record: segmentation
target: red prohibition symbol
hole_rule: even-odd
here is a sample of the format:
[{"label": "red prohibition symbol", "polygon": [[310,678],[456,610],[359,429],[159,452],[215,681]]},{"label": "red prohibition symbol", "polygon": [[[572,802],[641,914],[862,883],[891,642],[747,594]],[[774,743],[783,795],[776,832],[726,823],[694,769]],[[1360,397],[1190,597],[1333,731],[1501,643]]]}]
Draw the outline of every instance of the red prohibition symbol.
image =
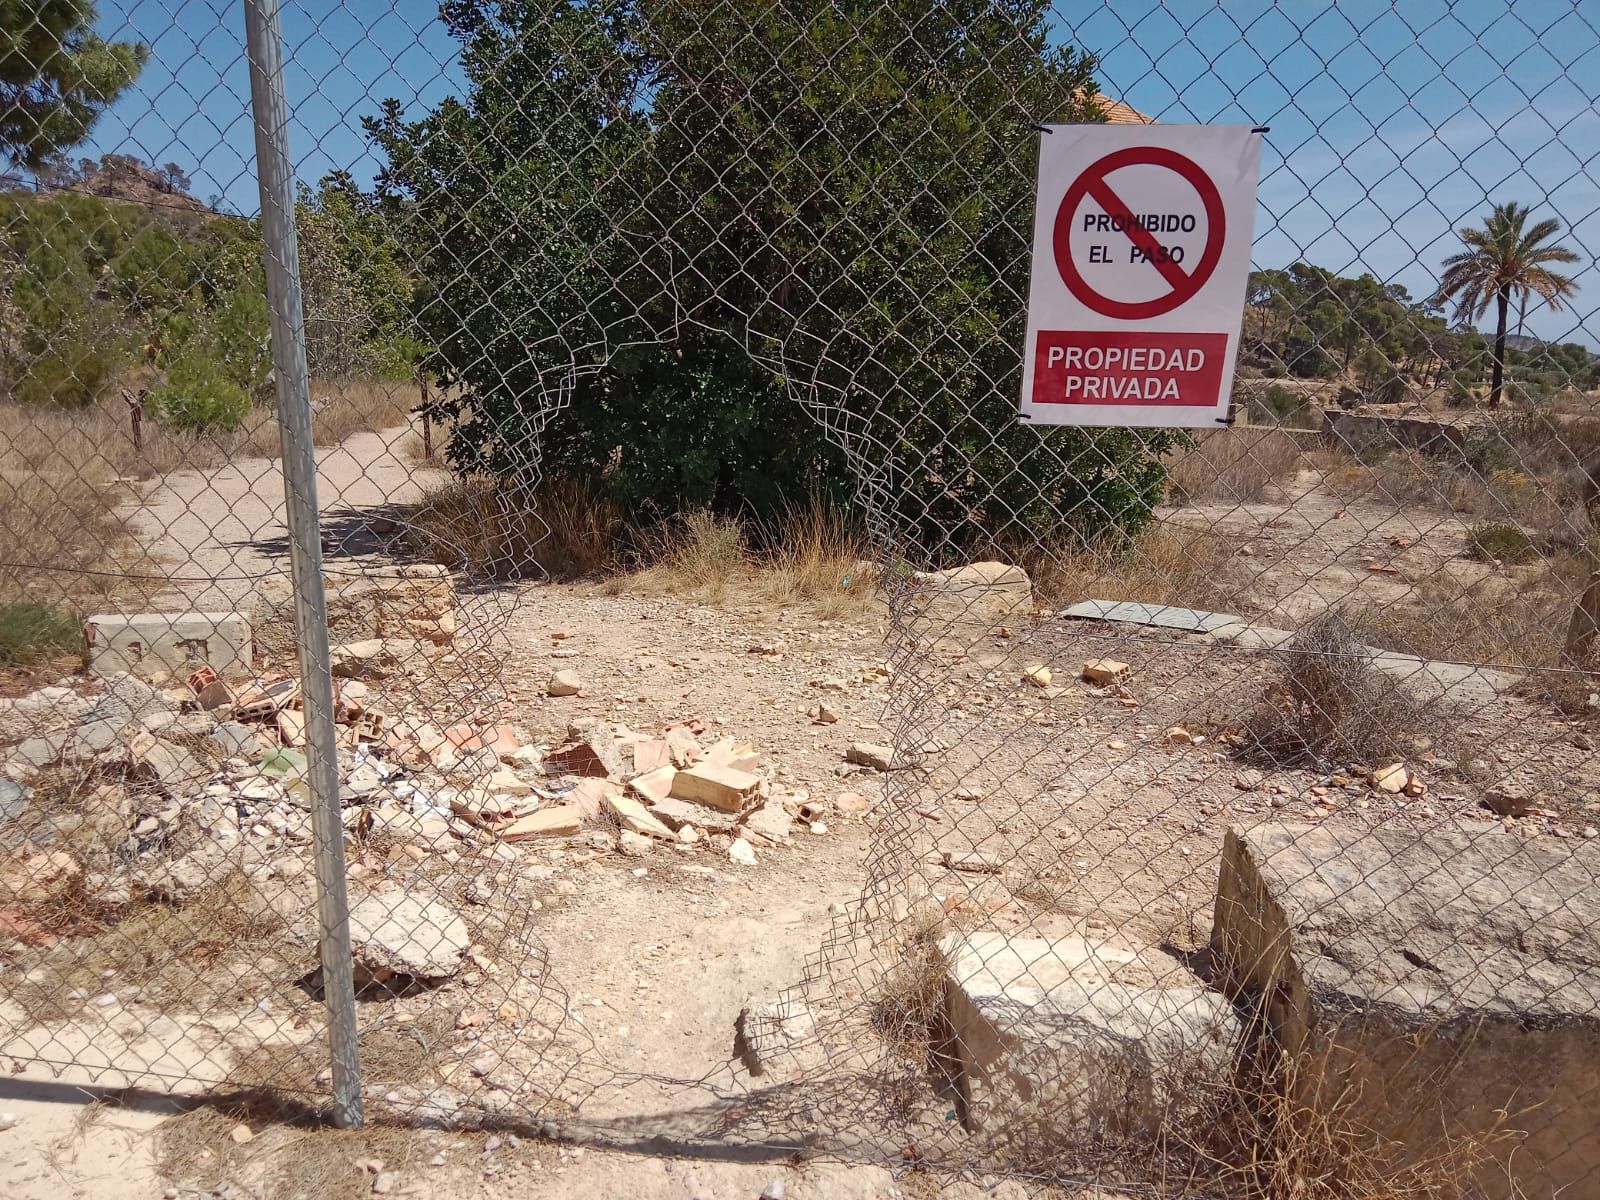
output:
[{"label": "red prohibition symbol", "polygon": [[[1089,166],[1066,191],[1053,227],[1053,250],[1061,276],[1077,300],[1102,315],[1125,320],[1147,319],[1170,312],[1195,296],[1211,276],[1220,260],[1225,238],[1225,213],[1220,193],[1208,175],[1190,159],[1174,151],[1157,147],[1132,147],[1106,155]],[[1133,165],[1153,165],[1173,171],[1193,186],[1203,203],[1207,224],[1207,239],[1199,261],[1187,272],[1177,263],[1168,260],[1156,238],[1136,221],[1130,208],[1109,185],[1106,177],[1116,170]],[[1075,214],[1086,197],[1092,199],[1110,216],[1169,285],[1170,291],[1153,299],[1133,302],[1106,297],[1089,285],[1073,260],[1070,239]]]}]

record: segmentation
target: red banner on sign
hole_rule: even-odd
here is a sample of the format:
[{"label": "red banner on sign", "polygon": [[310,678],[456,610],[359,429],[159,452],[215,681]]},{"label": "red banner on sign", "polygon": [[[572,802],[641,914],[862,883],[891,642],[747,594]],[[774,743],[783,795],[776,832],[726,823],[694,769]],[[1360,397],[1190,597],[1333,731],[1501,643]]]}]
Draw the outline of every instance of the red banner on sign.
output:
[{"label": "red banner on sign", "polygon": [[1130,406],[1215,406],[1218,401],[1229,337],[1223,333],[1180,333],[1120,331],[1040,331],[1037,335],[1033,396],[1034,404],[1088,404]]}]

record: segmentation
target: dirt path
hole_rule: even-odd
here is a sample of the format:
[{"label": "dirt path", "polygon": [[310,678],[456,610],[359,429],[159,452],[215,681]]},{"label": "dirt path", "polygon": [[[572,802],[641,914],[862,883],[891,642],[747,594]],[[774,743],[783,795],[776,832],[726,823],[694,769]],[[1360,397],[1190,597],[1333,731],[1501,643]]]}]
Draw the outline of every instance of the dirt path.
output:
[{"label": "dirt path", "polygon": [[[206,470],[184,470],[167,476],[122,510],[133,533],[166,572],[167,585],[156,603],[161,609],[232,610],[245,602],[261,578],[287,572],[287,535],[281,464],[275,459],[240,458]],[[383,547],[370,522],[420,498],[431,471],[419,468],[406,449],[410,428],[400,427],[379,432],[360,432],[338,445],[318,449],[318,499],[322,509],[324,553],[329,562],[373,555]]]}]

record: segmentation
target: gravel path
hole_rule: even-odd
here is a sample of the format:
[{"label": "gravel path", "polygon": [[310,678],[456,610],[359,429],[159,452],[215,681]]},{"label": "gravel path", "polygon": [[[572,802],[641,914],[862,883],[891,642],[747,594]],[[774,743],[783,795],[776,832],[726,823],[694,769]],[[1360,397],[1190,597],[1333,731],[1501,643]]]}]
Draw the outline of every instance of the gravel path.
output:
[{"label": "gravel path", "polygon": [[[276,459],[240,458],[209,469],[179,471],[166,476],[123,510],[134,534],[166,572],[167,585],[152,607],[164,610],[231,610],[245,604],[260,578],[288,571],[287,535],[282,470]],[[360,432],[336,446],[318,449],[318,495],[323,515],[323,551],[329,565],[378,553],[383,543],[371,524],[418,500],[433,470],[420,469],[403,449],[411,430],[401,427],[378,432]]]}]

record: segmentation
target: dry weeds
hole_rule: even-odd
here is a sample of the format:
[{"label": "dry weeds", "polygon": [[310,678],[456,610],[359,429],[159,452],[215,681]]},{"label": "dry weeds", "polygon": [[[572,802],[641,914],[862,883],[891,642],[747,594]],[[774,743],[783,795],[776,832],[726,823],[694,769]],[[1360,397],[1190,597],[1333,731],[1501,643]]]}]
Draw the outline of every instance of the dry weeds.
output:
[{"label": "dry weeds", "polygon": [[1247,759],[1287,766],[1327,763],[1379,765],[1415,752],[1417,739],[1429,725],[1429,711],[1401,682],[1375,669],[1356,622],[1341,612],[1330,611],[1302,628],[1283,655],[1280,678],[1269,683],[1255,711],[1247,717],[1239,737],[1240,754]]},{"label": "dry weeds", "polygon": [[1035,593],[1046,607],[1056,607],[1092,597],[1158,604],[1173,604],[1220,611],[1242,611],[1248,577],[1233,566],[1237,545],[1233,540],[1213,532],[1193,529],[1168,521],[1157,524],[1134,540],[1087,549],[1045,550],[1024,558],[1022,564],[1032,577]]},{"label": "dry weeds", "polygon": [[1270,486],[1281,486],[1294,480],[1303,459],[1299,441],[1281,429],[1254,427],[1234,427],[1197,434],[1192,445],[1177,452],[1168,464],[1171,502],[1178,505],[1241,504],[1263,500]]}]

